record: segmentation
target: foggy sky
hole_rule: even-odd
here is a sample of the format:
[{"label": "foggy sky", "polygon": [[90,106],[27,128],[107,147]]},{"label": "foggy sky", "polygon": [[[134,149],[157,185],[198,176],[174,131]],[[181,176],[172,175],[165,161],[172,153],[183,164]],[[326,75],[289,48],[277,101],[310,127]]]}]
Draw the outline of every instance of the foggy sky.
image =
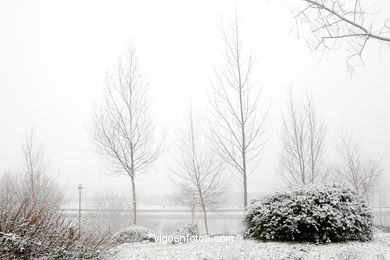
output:
[{"label": "foggy sky", "polygon": [[[341,50],[329,54],[321,60],[320,53],[309,50],[304,40],[297,37],[296,31],[290,31],[295,22],[284,1],[225,1],[61,1],[0,1],[0,173],[7,170],[16,171],[21,167],[21,143],[27,129],[34,127],[38,137],[44,144],[47,159],[50,163],[50,171],[57,175],[64,186],[76,193],[76,185],[81,182],[90,193],[127,186],[127,179],[109,176],[94,151],[93,143],[86,131],[90,122],[93,104],[101,98],[104,85],[105,73],[117,63],[132,41],[136,45],[142,67],[154,98],[154,115],[159,133],[167,131],[166,154],[153,169],[151,173],[138,178],[138,192],[148,194],[169,193],[172,187],[169,174],[171,154],[175,152],[174,136],[176,129],[180,127],[191,93],[198,111],[204,109],[207,102],[206,93],[214,67],[219,65],[225,49],[217,28],[223,21],[228,22],[237,4],[245,46],[251,49],[256,59],[254,74],[263,91],[264,108],[271,102],[268,126],[270,138],[266,146],[262,161],[250,176],[249,191],[267,190],[280,185],[275,169],[278,161],[281,113],[286,105],[286,97],[291,86],[296,93],[305,90],[312,94],[318,110],[327,121],[328,133],[327,139],[330,157],[334,156],[335,139],[341,127],[351,130],[368,152],[377,157],[382,157],[387,182],[389,181],[390,155],[388,150],[390,142],[390,86],[389,82],[390,62],[390,50],[379,52],[378,45],[370,43],[364,55],[366,67],[358,68],[358,76],[352,78],[346,69],[345,53]],[[240,189],[236,183],[233,189]]]}]

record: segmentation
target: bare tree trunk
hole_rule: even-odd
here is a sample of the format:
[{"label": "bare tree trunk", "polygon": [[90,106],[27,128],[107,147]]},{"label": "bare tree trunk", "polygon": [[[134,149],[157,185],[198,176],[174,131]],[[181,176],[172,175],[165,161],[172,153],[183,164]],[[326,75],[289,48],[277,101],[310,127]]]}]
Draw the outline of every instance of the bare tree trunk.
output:
[{"label": "bare tree trunk", "polygon": [[242,143],[242,172],[243,178],[244,200],[244,208],[248,207],[247,206],[247,178],[246,161],[247,163],[246,156],[246,132],[247,132],[245,127],[246,123],[244,116],[243,91],[242,77],[241,68],[240,55],[239,36],[239,32],[238,28],[237,17],[236,16],[235,33],[235,38],[236,38],[235,42],[236,48],[235,47],[236,57],[236,62],[238,78],[238,85],[240,116]]},{"label": "bare tree trunk", "polygon": [[243,176],[244,192],[244,208],[246,208],[248,202],[247,189],[247,176],[245,175]]},{"label": "bare tree trunk", "polygon": [[[240,90],[240,112],[242,124],[241,128],[242,142],[242,171],[243,179],[244,199],[244,208],[246,208],[248,203],[247,186],[247,172],[246,161],[247,163],[246,154],[246,137],[245,124],[243,112],[242,96],[242,92]],[[239,74],[239,82],[241,82],[241,74]]]},{"label": "bare tree trunk", "polygon": [[201,187],[201,185],[198,185],[198,190],[200,202],[202,208],[203,214],[205,228],[206,234],[207,236],[209,232],[208,230],[208,226],[207,215],[206,207],[204,199],[203,194]]},{"label": "bare tree trunk", "polygon": [[[132,191],[132,195],[133,213],[133,224],[136,224],[137,222],[137,211],[136,194],[135,179],[134,160],[134,147],[132,141],[130,144],[130,157],[131,171],[132,173],[130,177],[131,177]],[[130,126],[132,122],[132,120],[131,119],[130,122]]]},{"label": "bare tree trunk", "polygon": [[208,226],[207,213],[204,201],[205,200],[201,199],[201,202],[203,214],[204,222],[206,234],[207,236],[209,233]]},{"label": "bare tree trunk", "polygon": [[136,191],[135,180],[134,175],[132,178],[131,176],[132,193],[132,199],[133,215],[133,224],[136,224],[137,222],[137,208],[136,195]]},{"label": "bare tree trunk", "polygon": [[191,224],[194,225],[195,219],[195,209],[193,205],[191,208]]},{"label": "bare tree trunk", "polygon": [[191,199],[191,219],[192,225],[194,225],[195,219],[195,196],[193,192],[191,194],[192,198]]}]

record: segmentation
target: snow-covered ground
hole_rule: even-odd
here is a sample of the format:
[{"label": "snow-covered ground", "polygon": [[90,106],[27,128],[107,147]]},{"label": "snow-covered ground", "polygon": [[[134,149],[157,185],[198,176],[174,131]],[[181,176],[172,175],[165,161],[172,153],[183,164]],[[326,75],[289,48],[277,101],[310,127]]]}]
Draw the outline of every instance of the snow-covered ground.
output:
[{"label": "snow-covered ground", "polygon": [[106,260],[156,259],[200,259],[204,260],[209,259],[243,259],[248,260],[267,259],[316,259],[349,260],[358,259],[364,260],[377,259],[379,260],[390,259],[390,235],[381,233],[376,235],[374,241],[364,243],[356,242],[340,243],[320,245],[301,243],[261,242],[237,238],[232,242],[191,242],[183,244],[145,243],[131,244],[123,244],[113,249],[106,258]]}]

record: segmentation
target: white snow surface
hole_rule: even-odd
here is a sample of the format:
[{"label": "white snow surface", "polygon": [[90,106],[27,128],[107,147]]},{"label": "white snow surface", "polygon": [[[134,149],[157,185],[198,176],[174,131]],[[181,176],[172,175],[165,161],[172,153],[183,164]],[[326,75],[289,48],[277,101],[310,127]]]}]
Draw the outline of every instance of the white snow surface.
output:
[{"label": "white snow surface", "polygon": [[151,243],[150,242],[129,244],[123,244],[113,249],[106,255],[105,260],[157,259],[163,260],[170,259],[207,260],[216,259],[227,259],[236,260],[240,259],[251,260],[259,259],[276,260],[310,259],[326,260],[330,259],[335,260],[352,260],[357,259],[361,260],[382,259],[380,260],[390,259],[390,234],[382,234],[375,234],[375,240],[368,242],[357,242],[337,243],[321,244],[319,245],[304,243],[272,242],[262,242],[238,238],[233,242],[194,242],[177,244]]}]

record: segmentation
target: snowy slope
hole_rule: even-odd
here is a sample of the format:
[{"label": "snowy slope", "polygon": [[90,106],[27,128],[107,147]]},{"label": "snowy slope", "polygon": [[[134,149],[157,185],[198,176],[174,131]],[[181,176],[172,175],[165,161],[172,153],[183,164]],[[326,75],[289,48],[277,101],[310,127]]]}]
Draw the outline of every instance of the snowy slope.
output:
[{"label": "snowy slope", "polygon": [[233,242],[227,243],[223,243],[211,242],[207,243],[195,242],[176,245],[157,243],[124,244],[112,250],[106,258],[108,260],[153,259],[200,259],[204,260],[209,259],[257,259],[317,259],[323,260],[328,259],[352,260],[355,259],[367,260],[374,259],[390,259],[390,236],[383,234],[377,234],[374,241],[362,243],[358,242],[338,243],[322,245],[299,243],[268,242],[266,243],[238,238]]}]

